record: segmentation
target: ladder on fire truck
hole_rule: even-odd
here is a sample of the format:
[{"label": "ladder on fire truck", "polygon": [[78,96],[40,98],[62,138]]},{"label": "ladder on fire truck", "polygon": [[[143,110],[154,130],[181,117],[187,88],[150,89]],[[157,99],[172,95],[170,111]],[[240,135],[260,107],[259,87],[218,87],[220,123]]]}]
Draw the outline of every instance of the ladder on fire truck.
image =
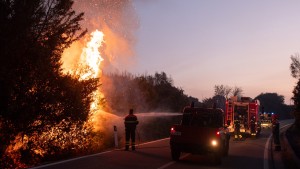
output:
[{"label": "ladder on fire truck", "polygon": [[232,124],[231,118],[232,120],[233,111],[233,107],[231,102],[230,101],[226,101],[229,103],[227,104],[226,105],[227,112],[226,110],[227,114],[226,112],[226,124],[228,120],[230,120]]}]

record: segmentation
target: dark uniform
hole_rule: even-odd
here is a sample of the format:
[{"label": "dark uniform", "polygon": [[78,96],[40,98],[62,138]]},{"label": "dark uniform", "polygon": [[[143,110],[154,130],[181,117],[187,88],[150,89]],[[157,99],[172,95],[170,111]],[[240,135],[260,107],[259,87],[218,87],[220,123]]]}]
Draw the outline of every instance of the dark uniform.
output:
[{"label": "dark uniform", "polygon": [[234,127],[235,139],[241,139],[242,137],[242,135],[240,133],[240,121],[239,120],[235,120],[234,123]]},{"label": "dark uniform", "polygon": [[280,124],[278,120],[278,116],[277,115],[273,115],[272,126],[273,137],[275,149],[275,151],[281,151],[280,139],[279,136],[280,130],[279,132],[280,128]]},{"label": "dark uniform", "polygon": [[251,135],[254,135],[254,137],[256,133],[255,126],[255,122],[254,117],[253,117],[250,122],[250,127]]},{"label": "dark uniform", "polygon": [[125,131],[126,139],[125,148],[126,146],[125,150],[129,151],[130,140],[131,138],[131,142],[132,150],[135,150],[135,135],[136,125],[139,123],[136,116],[134,115],[133,114],[133,109],[130,109],[129,113],[130,114],[125,117],[124,125],[125,123]]}]

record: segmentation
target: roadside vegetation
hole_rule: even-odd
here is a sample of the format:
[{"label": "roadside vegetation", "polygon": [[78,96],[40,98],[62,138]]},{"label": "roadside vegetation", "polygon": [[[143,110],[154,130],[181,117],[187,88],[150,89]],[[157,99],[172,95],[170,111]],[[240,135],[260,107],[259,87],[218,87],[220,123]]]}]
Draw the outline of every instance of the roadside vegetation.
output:
[{"label": "roadside vegetation", "polygon": [[294,96],[293,97],[292,99],[294,102],[293,116],[295,117],[295,122],[291,127],[287,129],[286,134],[288,140],[290,144],[295,152],[299,159],[300,157],[300,60],[299,55],[297,52],[296,54],[291,56],[291,60],[292,62],[290,66],[291,74],[294,78],[298,79],[298,81],[293,91]]}]

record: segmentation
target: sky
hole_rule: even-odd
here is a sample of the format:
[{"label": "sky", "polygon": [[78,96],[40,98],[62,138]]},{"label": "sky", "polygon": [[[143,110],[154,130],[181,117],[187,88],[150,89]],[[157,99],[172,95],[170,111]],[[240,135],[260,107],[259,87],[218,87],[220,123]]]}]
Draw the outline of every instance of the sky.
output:
[{"label": "sky", "polygon": [[243,89],[243,96],[255,97],[262,93],[277,93],[284,96],[286,104],[290,104],[293,89],[297,81],[291,75],[290,71],[291,57],[300,51],[300,1],[254,0],[249,1],[233,0],[152,0],[133,0],[139,22],[139,27],[136,32],[135,64],[127,71],[138,74],[153,74],[157,72],[164,72],[173,79],[175,86],[183,89],[187,95],[196,97],[201,101],[214,95],[214,85],[226,85],[230,87],[239,87]]}]

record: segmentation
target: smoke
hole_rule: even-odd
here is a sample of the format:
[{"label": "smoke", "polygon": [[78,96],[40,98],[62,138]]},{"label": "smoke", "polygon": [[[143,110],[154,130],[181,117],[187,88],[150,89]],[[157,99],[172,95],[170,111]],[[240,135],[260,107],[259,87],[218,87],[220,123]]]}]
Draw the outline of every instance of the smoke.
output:
[{"label": "smoke", "polygon": [[135,33],[139,26],[139,20],[137,16],[135,8],[133,4],[132,0],[75,0],[74,6],[74,10],[78,12],[84,12],[84,21],[82,21],[82,28],[88,28],[89,33],[97,29],[104,33],[104,44],[101,50],[101,54],[104,60],[101,64],[103,70],[112,71],[117,70],[121,66],[128,65],[132,65],[133,57],[135,55],[134,48],[136,42]]}]

